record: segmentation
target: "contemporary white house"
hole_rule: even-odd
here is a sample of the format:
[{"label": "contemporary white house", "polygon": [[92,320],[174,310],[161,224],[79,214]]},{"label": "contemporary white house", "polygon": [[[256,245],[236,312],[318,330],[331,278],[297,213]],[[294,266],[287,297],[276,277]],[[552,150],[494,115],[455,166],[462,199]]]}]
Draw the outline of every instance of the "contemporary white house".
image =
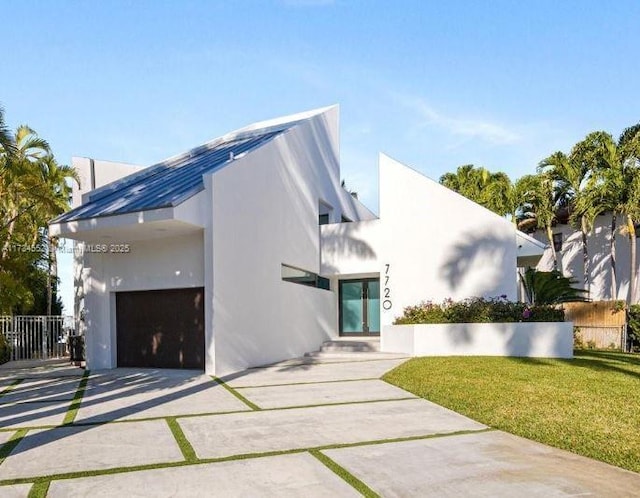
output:
[{"label": "contemporary white house", "polygon": [[422,301],[505,295],[514,301],[517,297],[516,267],[536,265],[545,246],[516,230],[513,224],[383,154],[379,160],[379,216],[375,215],[340,185],[338,107],[334,106],[245,127],[148,168],[83,158],[72,159],[83,180],[74,197],[74,209],[52,221],[50,233],[77,241],[77,311],[87,346],[87,367],[94,369],[128,366],[202,369],[219,376],[301,355],[338,336],[375,336],[408,306]]}]

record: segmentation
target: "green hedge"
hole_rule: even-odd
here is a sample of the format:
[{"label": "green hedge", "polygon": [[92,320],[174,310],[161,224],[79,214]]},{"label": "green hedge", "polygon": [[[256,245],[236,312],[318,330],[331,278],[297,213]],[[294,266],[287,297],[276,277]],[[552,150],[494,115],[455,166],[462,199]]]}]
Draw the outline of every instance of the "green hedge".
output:
[{"label": "green hedge", "polygon": [[449,299],[440,304],[429,301],[425,301],[415,306],[406,307],[402,316],[395,319],[394,324],[427,324],[450,323],[493,323],[516,322],[559,322],[564,321],[564,311],[550,305],[528,305],[524,303],[508,301],[505,296],[488,299],[480,298],[470,298],[463,301],[455,302]]}]

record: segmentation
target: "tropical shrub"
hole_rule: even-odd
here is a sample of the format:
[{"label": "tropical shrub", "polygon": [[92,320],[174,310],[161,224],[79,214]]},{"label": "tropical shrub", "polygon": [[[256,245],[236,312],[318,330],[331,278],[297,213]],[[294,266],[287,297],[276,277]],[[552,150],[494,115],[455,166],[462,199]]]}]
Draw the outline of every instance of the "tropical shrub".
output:
[{"label": "tropical shrub", "polygon": [[627,332],[630,349],[632,351],[640,351],[640,305],[636,304],[630,306],[628,312],[628,323]]},{"label": "tropical shrub", "polygon": [[409,306],[405,308],[401,317],[396,318],[393,324],[426,324],[449,323],[493,323],[516,322],[555,322],[564,321],[564,310],[550,305],[528,305],[524,303],[508,301],[504,295],[496,298],[485,299],[476,297],[457,302],[448,299],[439,304],[428,301],[424,301],[414,306]]},{"label": "tropical shrub", "polygon": [[577,282],[575,279],[564,277],[559,271],[555,270],[548,272],[539,271],[528,267],[522,279],[525,292],[530,303],[537,305],[545,305],[556,304],[566,302],[588,301],[585,290],[573,287]]}]

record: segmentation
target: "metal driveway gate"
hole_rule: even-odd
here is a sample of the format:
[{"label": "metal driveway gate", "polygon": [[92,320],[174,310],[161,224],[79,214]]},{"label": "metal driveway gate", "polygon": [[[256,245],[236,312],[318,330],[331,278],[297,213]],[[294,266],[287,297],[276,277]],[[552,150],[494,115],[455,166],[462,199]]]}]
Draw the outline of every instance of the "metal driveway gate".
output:
[{"label": "metal driveway gate", "polygon": [[11,360],[44,359],[68,356],[68,339],[74,329],[73,316],[0,316],[0,334],[4,335],[11,350]]}]

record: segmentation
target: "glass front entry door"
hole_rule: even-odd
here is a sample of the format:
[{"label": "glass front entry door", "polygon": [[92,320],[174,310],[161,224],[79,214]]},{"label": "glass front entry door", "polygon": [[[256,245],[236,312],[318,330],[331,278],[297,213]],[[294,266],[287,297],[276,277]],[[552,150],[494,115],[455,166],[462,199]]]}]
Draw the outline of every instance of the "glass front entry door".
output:
[{"label": "glass front entry door", "polygon": [[340,335],[354,336],[371,335],[380,335],[380,290],[379,279],[359,279],[357,280],[344,280],[339,282],[339,313]]}]

